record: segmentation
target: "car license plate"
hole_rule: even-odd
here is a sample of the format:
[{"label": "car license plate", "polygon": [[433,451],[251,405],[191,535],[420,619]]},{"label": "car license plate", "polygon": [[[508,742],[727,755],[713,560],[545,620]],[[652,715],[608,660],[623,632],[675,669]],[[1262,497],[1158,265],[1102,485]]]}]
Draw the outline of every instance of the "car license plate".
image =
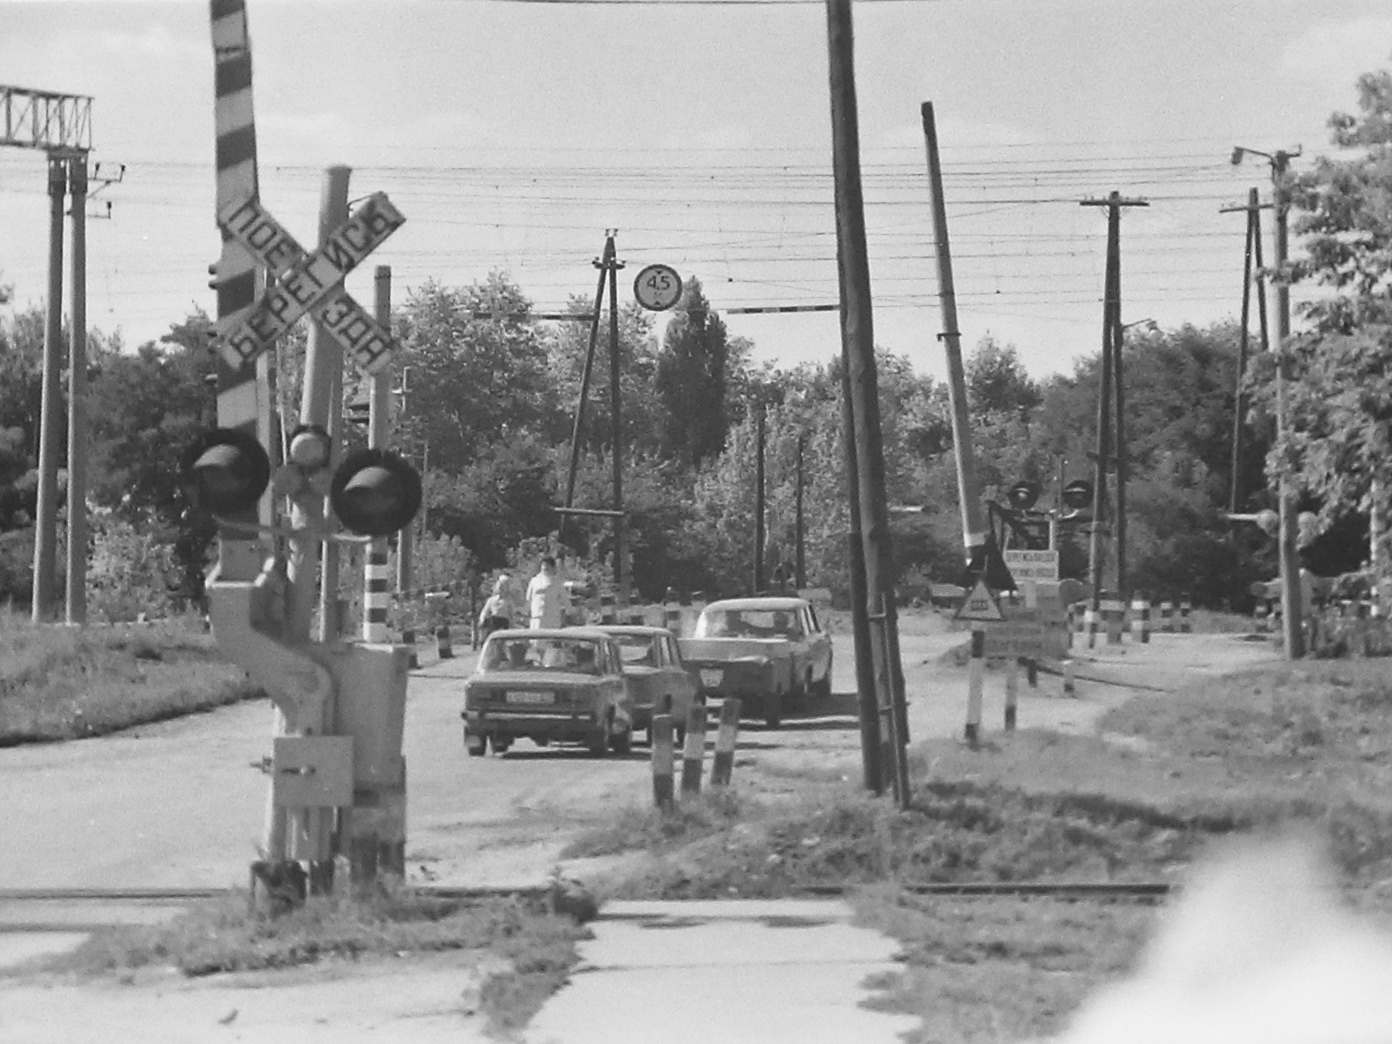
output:
[{"label": "car license plate", "polygon": [[548,691],[507,691],[505,695],[506,701],[511,704],[523,704],[530,705],[551,704],[555,703],[555,693]]},{"label": "car license plate", "polygon": [[706,686],[717,686],[722,682],[723,672],[721,669],[700,669],[700,675],[702,684]]}]

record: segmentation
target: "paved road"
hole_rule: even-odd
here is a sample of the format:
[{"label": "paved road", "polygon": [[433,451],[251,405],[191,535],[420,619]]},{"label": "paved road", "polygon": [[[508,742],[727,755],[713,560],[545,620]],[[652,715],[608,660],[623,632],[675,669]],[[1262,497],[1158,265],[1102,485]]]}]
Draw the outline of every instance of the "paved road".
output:
[{"label": "paved road", "polygon": [[[263,701],[136,729],[118,735],[58,744],[0,749],[0,790],[9,800],[0,853],[0,888],[224,887],[243,883],[260,837],[268,788],[266,777],[249,765],[270,751],[270,705]],[[542,880],[568,836],[590,819],[615,807],[641,806],[651,798],[645,747],[624,758],[593,759],[576,748],[537,748],[521,740],[506,757],[467,758],[461,742],[462,680],[472,668],[472,656],[464,650],[451,661],[426,664],[410,681],[405,739],[409,795],[408,858],[413,877],[459,884],[515,884]],[[941,665],[942,653],[964,640],[932,617],[905,628],[901,644],[909,691],[912,738],[960,735],[965,714],[965,670]],[[746,722],[737,773],[762,762],[814,760],[820,765],[841,764],[852,774],[859,756],[853,697],[841,696],[819,705],[812,717],[791,718],[777,731]],[[1161,635],[1150,646],[1100,647],[1080,663],[1080,675],[1154,681],[1177,659],[1212,663],[1215,670],[1273,657],[1269,648],[1218,636]],[[1021,686],[1019,726],[1089,729],[1099,713],[1131,692],[1121,686],[1080,683],[1079,700],[1059,699],[1060,679],[1045,675],[1037,692]],[[834,686],[839,694],[854,691],[854,676],[849,637],[837,634]],[[1003,684],[997,671],[987,679],[985,729],[1000,728]]]}]

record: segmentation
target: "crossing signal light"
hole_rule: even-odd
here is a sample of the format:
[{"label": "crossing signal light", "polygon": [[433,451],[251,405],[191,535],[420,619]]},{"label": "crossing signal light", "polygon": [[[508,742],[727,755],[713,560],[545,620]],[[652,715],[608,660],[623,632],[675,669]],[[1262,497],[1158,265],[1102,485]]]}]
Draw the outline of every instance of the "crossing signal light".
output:
[{"label": "crossing signal light", "polygon": [[1279,529],[1279,514],[1273,509],[1264,509],[1256,513],[1255,520],[1261,529],[1269,536],[1275,536]]},{"label": "crossing signal light", "polygon": [[415,516],[422,504],[422,486],[420,476],[410,464],[397,454],[382,449],[368,449],[353,453],[336,469],[329,494],[334,513],[346,528],[357,534],[376,537],[385,536],[403,529]]},{"label": "crossing signal light", "polygon": [[1025,511],[1033,507],[1037,501],[1041,491],[1039,483],[1032,481],[1027,480],[1018,482],[1011,486],[1007,493],[1007,498],[1011,507],[1018,511]]},{"label": "crossing signal light", "polygon": [[1073,510],[1084,510],[1092,506],[1094,495],[1093,485],[1090,481],[1083,479],[1077,479],[1065,485],[1062,491],[1062,498],[1065,506]]},{"label": "crossing signal light", "polygon": [[204,433],[186,449],[180,460],[180,472],[190,499],[197,506],[217,516],[235,515],[253,508],[266,490],[271,478],[271,464],[265,449],[257,439],[245,432],[233,429],[217,428]]}]

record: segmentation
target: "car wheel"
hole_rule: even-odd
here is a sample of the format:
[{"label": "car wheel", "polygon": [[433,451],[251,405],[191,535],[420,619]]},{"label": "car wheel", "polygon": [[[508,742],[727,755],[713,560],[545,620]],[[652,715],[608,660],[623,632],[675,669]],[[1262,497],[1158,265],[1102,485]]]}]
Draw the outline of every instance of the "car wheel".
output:
[{"label": "car wheel", "polygon": [[479,735],[474,735],[470,734],[465,737],[466,750],[469,756],[483,756],[486,752],[486,737]]},{"label": "car wheel", "polygon": [[501,739],[495,735],[491,741],[491,746],[494,753],[500,755],[509,750],[512,742],[511,739]]},{"label": "car wheel", "polygon": [[609,747],[610,722],[612,718],[606,717],[604,721],[597,725],[587,741],[586,745],[589,753],[594,756],[602,757],[607,754]]},{"label": "car wheel", "polygon": [[781,694],[775,692],[765,697],[763,708],[765,725],[769,728],[778,728],[781,724],[782,717]]},{"label": "car wheel", "polygon": [[630,753],[632,741],[632,733],[630,729],[625,729],[621,731],[613,733],[610,738],[610,748],[615,754],[622,755],[626,755]]}]

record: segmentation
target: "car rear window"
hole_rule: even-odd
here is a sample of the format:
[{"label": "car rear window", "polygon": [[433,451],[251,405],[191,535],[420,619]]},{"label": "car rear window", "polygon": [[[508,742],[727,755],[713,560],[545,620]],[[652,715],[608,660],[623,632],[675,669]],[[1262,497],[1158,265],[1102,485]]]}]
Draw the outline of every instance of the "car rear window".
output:
[{"label": "car rear window", "polygon": [[593,640],[545,638],[493,638],[486,643],[480,657],[480,669],[487,672],[532,671],[563,671],[599,675],[604,659],[599,644]]},{"label": "car rear window", "polygon": [[705,611],[698,620],[694,637],[701,638],[734,637],[752,638],[797,637],[803,635],[802,627],[796,610],[753,609]]},{"label": "car rear window", "polygon": [[631,635],[616,635],[615,639],[618,644],[623,662],[627,664],[633,664],[647,666],[658,666],[657,651],[654,646],[654,640],[651,636]]}]

